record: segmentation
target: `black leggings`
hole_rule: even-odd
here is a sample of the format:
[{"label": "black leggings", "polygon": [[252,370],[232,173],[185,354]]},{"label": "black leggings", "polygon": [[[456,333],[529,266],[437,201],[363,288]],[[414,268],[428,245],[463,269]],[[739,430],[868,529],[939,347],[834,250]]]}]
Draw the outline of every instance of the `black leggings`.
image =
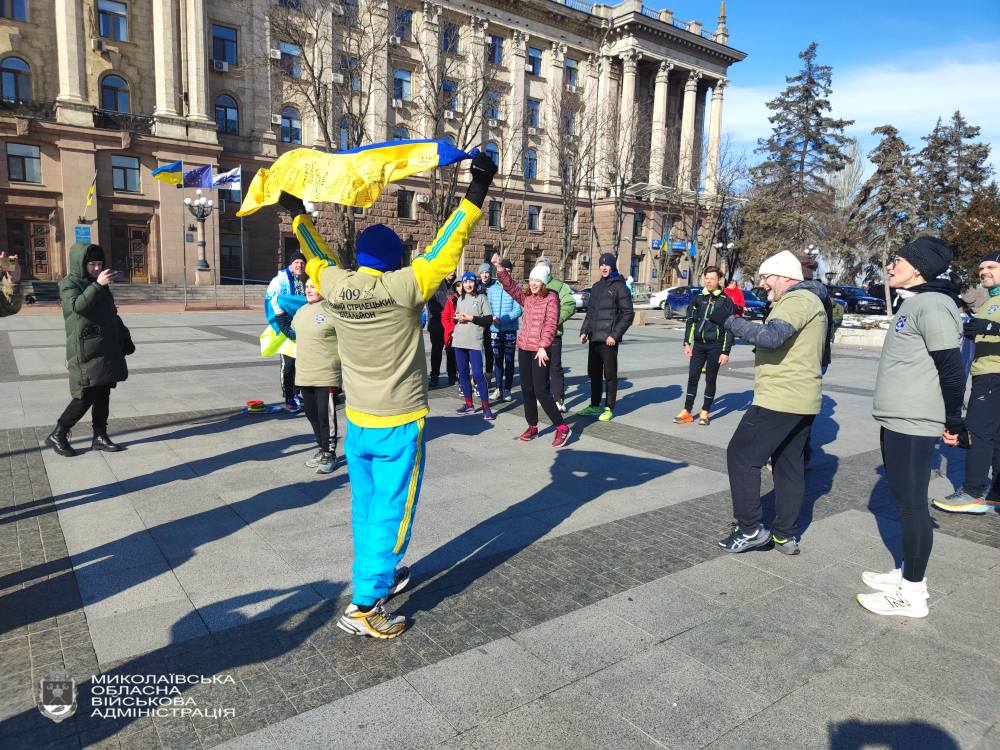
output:
[{"label": "black leggings", "polygon": [[299,393],[299,389],[295,386],[295,368],[296,358],[280,354],[280,383],[282,391],[282,397],[287,402]]},{"label": "black leggings", "polygon": [[990,485],[989,474],[992,464],[994,485],[1000,475],[1000,374],[973,375],[966,425],[971,435],[971,444],[966,455],[963,490],[976,497],[983,497]]},{"label": "black leggings", "polygon": [[907,435],[889,430],[883,427],[880,433],[880,444],[887,481],[902,527],[903,577],[908,581],[918,583],[923,580],[933,544],[932,524],[929,512],[928,493],[932,459],[937,437]]},{"label": "black leggings", "polygon": [[[335,387],[331,388],[326,386],[299,386],[300,394],[303,400],[304,411],[313,429],[315,439],[319,448],[324,451],[336,454],[339,432],[339,428],[335,404],[331,404],[331,396],[335,397],[339,389]],[[330,415],[332,409],[333,429],[331,433]]]},{"label": "black leggings", "polygon": [[58,420],[58,424],[67,430],[71,429],[92,407],[92,426],[95,434],[106,432],[109,413],[109,406],[111,386],[98,386],[83,389],[81,398],[73,398],[67,406]]},{"label": "black leggings", "polygon": [[588,373],[591,384],[591,406],[596,407],[600,404],[602,389],[602,373],[606,384],[606,406],[613,409],[616,403],[617,391],[617,369],[618,345],[609,346],[604,342],[590,342],[588,357]]},{"label": "black leggings", "polygon": [[693,407],[695,401],[702,368],[705,369],[706,383],[702,410],[710,411],[714,400],[717,378],[720,366],[719,359],[722,353],[721,346],[717,343],[707,344],[695,342],[692,346],[692,355],[690,360],[685,409],[690,412]]},{"label": "black leggings", "polygon": [[535,358],[536,352],[523,350],[518,348],[518,360],[522,393],[524,400],[524,410],[527,423],[532,426],[538,426],[538,414],[537,403],[541,403],[542,407],[549,419],[554,425],[559,426],[564,424],[564,420],[557,408],[550,390],[548,366],[541,366]]},{"label": "black leggings", "polygon": [[453,349],[445,346],[445,335],[443,326],[438,318],[436,325],[433,321],[428,323],[428,330],[431,342],[430,377],[439,378],[442,360],[442,354],[446,354],[446,369],[450,384],[454,383],[457,378],[456,364]]}]

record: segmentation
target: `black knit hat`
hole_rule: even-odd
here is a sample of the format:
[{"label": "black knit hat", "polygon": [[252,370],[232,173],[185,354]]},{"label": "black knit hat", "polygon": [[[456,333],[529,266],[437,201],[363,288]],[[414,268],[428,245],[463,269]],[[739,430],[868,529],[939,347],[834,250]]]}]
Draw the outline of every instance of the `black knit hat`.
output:
[{"label": "black knit hat", "polygon": [[600,255],[599,261],[599,265],[606,265],[610,267],[614,270],[617,270],[617,259],[615,255],[611,253],[604,253]]},{"label": "black knit hat", "polygon": [[1000,263],[1000,251],[989,251],[981,258],[980,263],[987,262],[993,262]]},{"label": "black knit hat", "polygon": [[954,258],[954,252],[951,246],[942,239],[931,236],[924,236],[911,241],[898,250],[896,254],[905,259],[928,281],[936,278],[946,271]]},{"label": "black knit hat", "polygon": [[304,254],[299,251],[294,251],[289,257],[288,265],[290,265],[297,260],[302,260],[300,261],[306,262],[306,258]]},{"label": "black knit hat", "polygon": [[94,261],[106,262],[104,250],[99,245],[93,244],[87,248],[84,255],[83,262],[85,268],[88,263]]}]

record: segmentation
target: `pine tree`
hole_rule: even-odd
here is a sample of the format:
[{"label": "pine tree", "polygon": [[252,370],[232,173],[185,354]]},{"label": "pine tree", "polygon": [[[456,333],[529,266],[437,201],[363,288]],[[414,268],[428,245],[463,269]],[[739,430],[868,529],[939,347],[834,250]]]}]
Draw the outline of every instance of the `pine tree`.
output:
[{"label": "pine tree", "polygon": [[967,206],[945,229],[942,236],[956,248],[955,264],[965,270],[969,278],[975,279],[980,260],[986,252],[1000,250],[1000,192],[995,181],[975,193]]},{"label": "pine tree", "polygon": [[760,254],[783,248],[803,248],[811,242],[822,242],[824,217],[834,210],[834,192],[829,183],[829,176],[843,169],[849,160],[845,152],[848,141],[842,130],[854,121],[829,117],[832,86],[832,67],[816,64],[817,45],[813,43],[798,56],[804,62],[799,74],[786,78],[787,88],[766,106],[774,113],[768,118],[773,127],[771,137],[758,140],[756,152],[764,155],[764,161],[754,168],[752,199],[757,204],[748,207],[746,229],[752,233],[744,238],[745,248]]},{"label": "pine tree", "polygon": [[988,144],[975,142],[980,133],[980,127],[970,125],[957,110],[946,124],[939,119],[930,134],[921,138],[926,144],[917,157],[919,216],[920,225],[931,230],[941,230],[962,211],[977,189],[986,183],[993,171],[987,162],[991,150]]},{"label": "pine tree", "polygon": [[874,281],[881,275],[884,280],[887,305],[891,304],[887,277],[880,271],[886,265],[890,251],[909,240],[915,233],[916,225],[913,208],[916,202],[911,148],[899,135],[897,129],[889,124],[873,128],[872,134],[881,136],[882,140],[868,155],[876,170],[861,187],[851,207],[850,216],[863,244],[864,252],[854,255],[852,271],[864,275],[866,281]]}]

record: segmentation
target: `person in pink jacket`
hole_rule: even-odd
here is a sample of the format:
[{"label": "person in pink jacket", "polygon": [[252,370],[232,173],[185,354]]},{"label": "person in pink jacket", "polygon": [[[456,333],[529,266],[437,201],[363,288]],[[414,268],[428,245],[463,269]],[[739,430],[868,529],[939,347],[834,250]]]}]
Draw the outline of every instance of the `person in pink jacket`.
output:
[{"label": "person in pink jacket", "polygon": [[548,350],[555,339],[559,316],[559,296],[547,288],[550,272],[545,265],[536,265],[531,271],[526,291],[516,285],[506,268],[501,267],[499,254],[492,257],[497,277],[504,289],[524,308],[517,336],[517,353],[525,415],[528,427],[520,437],[521,442],[533,440],[538,434],[538,403],[540,403],[547,416],[556,427],[552,448],[562,448],[567,444],[570,436],[570,428],[559,411],[550,390],[548,363]]}]

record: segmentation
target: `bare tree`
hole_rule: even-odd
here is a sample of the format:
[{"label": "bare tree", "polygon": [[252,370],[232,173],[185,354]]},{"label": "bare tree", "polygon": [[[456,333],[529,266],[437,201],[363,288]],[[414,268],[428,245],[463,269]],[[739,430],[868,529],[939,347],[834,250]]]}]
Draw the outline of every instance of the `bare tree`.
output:
[{"label": "bare tree", "polygon": [[[725,246],[732,242],[736,251],[736,244],[728,234],[732,229],[728,215],[734,207],[745,200],[742,194],[749,178],[746,153],[734,147],[728,136],[720,144],[716,181],[716,190],[713,194],[696,192],[692,195],[691,216],[700,223],[693,234],[702,250],[695,257],[691,270],[692,278],[699,279],[711,258],[711,250],[717,241],[723,246],[716,261],[726,260],[730,266],[730,252]],[[702,165],[701,174],[705,174],[710,158],[707,145],[701,156]]]}]

